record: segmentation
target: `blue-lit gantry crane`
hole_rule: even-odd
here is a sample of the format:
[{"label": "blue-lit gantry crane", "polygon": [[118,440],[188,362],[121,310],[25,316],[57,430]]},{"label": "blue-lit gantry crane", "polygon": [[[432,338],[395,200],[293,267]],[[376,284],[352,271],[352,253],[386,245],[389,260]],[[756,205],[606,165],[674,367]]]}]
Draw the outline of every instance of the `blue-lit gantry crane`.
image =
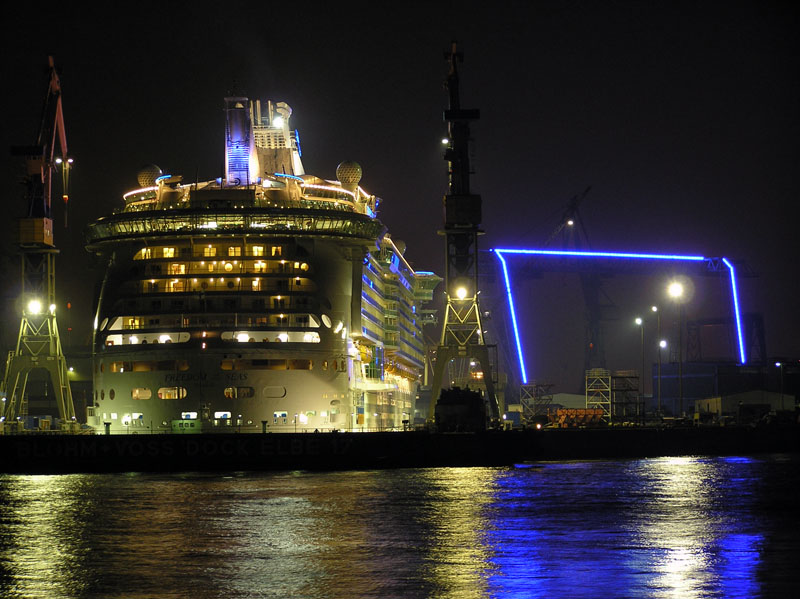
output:
[{"label": "blue-lit gantry crane", "polygon": [[[19,252],[21,257],[21,281],[20,306],[22,315],[16,348],[9,353],[1,389],[3,426],[8,431],[23,427],[23,420],[27,415],[27,391],[29,376],[33,370],[42,369],[48,373],[53,388],[62,429],[73,430],[78,426],[68,379],[68,371],[59,336],[56,317],[55,260],[58,251],[54,246],[51,201],[53,171],[60,171],[63,185],[62,196],[65,203],[65,215],[68,198],[69,174],[72,162],[68,155],[61,95],[61,83],[52,57],[49,57],[49,78],[38,136],[35,145],[12,148],[12,154],[22,159],[24,166],[23,182],[28,209],[27,215],[18,221]],[[57,141],[61,155],[56,155]]]}]

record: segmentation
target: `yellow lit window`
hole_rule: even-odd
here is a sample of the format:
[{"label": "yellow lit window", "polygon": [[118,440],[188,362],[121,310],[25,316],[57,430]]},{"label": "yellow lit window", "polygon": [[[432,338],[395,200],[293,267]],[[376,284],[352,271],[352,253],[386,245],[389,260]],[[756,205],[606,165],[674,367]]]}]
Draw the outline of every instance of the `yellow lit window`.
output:
[{"label": "yellow lit window", "polygon": [[206,246],[203,251],[203,255],[206,257],[211,257],[216,256],[216,248],[212,246]]},{"label": "yellow lit window", "polygon": [[232,247],[228,247],[228,256],[241,256],[241,246],[230,246]]},{"label": "yellow lit window", "polygon": [[162,256],[165,258],[174,258],[175,256],[175,248],[173,247],[166,247],[162,248]]},{"label": "yellow lit window", "polygon": [[152,259],[152,248],[143,248],[135,255],[134,260]]},{"label": "yellow lit window", "polygon": [[266,270],[266,263],[262,261],[259,260],[254,263],[254,271],[258,273],[259,272],[265,272]]},{"label": "yellow lit window", "polygon": [[251,246],[251,255],[256,256],[264,256],[264,246]]},{"label": "yellow lit window", "polygon": [[186,273],[186,265],[182,263],[171,263],[169,269],[170,275],[181,275]]},{"label": "yellow lit window", "polygon": [[271,255],[274,256],[281,256],[282,254],[282,247],[280,246],[272,246],[271,251]]}]

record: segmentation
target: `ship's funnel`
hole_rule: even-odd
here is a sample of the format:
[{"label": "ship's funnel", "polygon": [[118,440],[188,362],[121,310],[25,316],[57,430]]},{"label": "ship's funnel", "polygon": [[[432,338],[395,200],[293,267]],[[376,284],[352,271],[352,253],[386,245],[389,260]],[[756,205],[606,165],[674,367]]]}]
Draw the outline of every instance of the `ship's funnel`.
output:
[{"label": "ship's funnel", "polygon": [[226,165],[226,180],[229,185],[249,185],[256,182],[258,174],[258,167],[250,117],[248,98],[230,97],[225,99],[226,123],[226,145],[225,149]]}]

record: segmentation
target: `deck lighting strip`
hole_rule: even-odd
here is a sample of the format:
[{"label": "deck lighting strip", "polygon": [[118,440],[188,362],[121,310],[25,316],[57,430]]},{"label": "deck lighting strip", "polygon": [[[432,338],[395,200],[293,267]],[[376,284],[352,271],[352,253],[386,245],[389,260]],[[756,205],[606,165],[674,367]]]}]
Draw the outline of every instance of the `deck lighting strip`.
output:
[{"label": "deck lighting strip", "polygon": [[[592,258],[632,259],[670,261],[713,262],[717,259],[694,255],[640,253],[602,252],[563,250],[529,249],[505,249],[491,249],[497,255],[502,267],[517,350],[520,367],[520,371],[523,384],[527,384],[527,376],[520,339],[516,314],[508,269],[504,254],[515,255],[562,257]],[[746,359],[743,341],[738,293],[738,286],[734,266],[726,257],[720,259],[730,271],[731,292],[739,353],[741,364],[746,364]]]}]

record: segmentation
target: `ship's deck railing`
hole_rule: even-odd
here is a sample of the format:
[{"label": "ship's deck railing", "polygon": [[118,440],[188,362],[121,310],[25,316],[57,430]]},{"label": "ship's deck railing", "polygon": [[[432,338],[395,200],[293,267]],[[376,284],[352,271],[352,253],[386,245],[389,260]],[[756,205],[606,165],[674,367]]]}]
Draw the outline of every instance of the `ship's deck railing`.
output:
[{"label": "ship's deck railing", "polygon": [[214,211],[192,209],[186,210],[171,210],[118,214],[98,219],[87,228],[87,239],[90,244],[113,239],[135,238],[146,236],[168,236],[192,234],[213,234],[217,232],[233,233],[331,236],[375,240],[385,229],[380,221],[359,213],[325,210],[257,208],[212,212]]}]

